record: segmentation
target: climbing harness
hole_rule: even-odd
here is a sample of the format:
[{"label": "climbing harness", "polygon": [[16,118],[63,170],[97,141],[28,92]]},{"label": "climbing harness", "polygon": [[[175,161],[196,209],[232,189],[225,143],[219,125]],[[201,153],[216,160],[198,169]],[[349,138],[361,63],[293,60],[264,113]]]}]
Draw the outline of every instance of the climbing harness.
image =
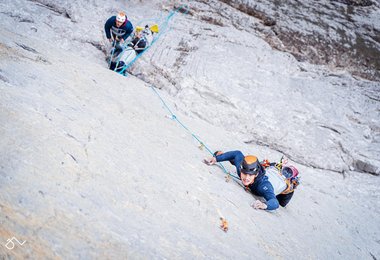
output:
[{"label": "climbing harness", "polygon": [[300,183],[300,178],[298,175],[298,170],[293,166],[287,166],[288,160],[283,155],[278,163],[271,163],[266,159],[260,163],[264,168],[267,176],[274,189],[275,195],[282,194],[288,194],[294,191]]}]

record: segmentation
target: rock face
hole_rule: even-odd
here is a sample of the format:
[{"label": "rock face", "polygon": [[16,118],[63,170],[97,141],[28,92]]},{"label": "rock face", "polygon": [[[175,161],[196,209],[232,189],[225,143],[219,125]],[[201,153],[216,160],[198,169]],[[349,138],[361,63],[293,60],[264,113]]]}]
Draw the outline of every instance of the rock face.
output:
[{"label": "rock face", "polygon": [[[182,33],[170,31],[160,41],[151,53],[146,56],[148,62],[141,61],[131,71],[146,81],[168,90],[180,101],[179,107],[200,118],[231,131],[241,133],[237,140],[268,146],[287,155],[298,162],[309,166],[343,173],[351,169],[378,175],[380,167],[379,130],[379,82],[376,75],[379,52],[378,46],[373,44],[373,51],[355,49],[355,40],[343,35],[366,35],[366,46],[370,46],[375,33],[369,34],[360,26],[371,23],[375,31],[378,25],[374,18],[379,7],[375,4],[365,9],[355,9],[352,14],[347,14],[347,5],[322,1],[311,3],[291,1],[286,4],[282,1],[255,1],[255,3],[238,1],[194,1],[188,16],[195,23],[189,28],[179,20],[173,27]],[[373,81],[353,77],[347,72],[362,71],[368,59],[375,65],[368,71]],[[276,52],[262,42],[258,36],[277,49],[285,52]],[[324,67],[310,65],[306,61],[329,65]],[[276,21],[274,26],[268,27],[263,24],[272,24]],[[351,22],[347,22],[348,16],[353,17]]]},{"label": "rock face", "polygon": [[[130,71],[146,82],[132,76],[124,77],[106,69],[105,55],[109,47],[102,38],[104,21],[118,10],[126,8],[124,1],[29,1],[19,0],[0,2],[0,204],[0,259],[129,259],[156,258],[179,259],[271,259],[275,258],[314,259],[379,259],[380,216],[380,177],[356,172],[360,171],[378,174],[379,158],[379,82],[354,77],[345,70],[336,70],[299,61],[288,53],[275,50],[266,42],[265,32],[279,25],[265,10],[260,18],[238,11],[231,3],[216,1],[193,1],[189,12],[176,15],[154,46],[136,62]],[[205,166],[201,159],[211,155],[196,141],[195,136],[212,149],[230,150],[237,149],[274,161],[286,154],[301,173],[302,182],[289,205],[272,213],[254,210],[249,206],[256,198],[242,189],[240,182],[226,179],[221,168]],[[141,1],[127,7],[128,16],[135,25],[146,22],[148,16],[154,21],[163,22],[176,3],[172,2]],[[161,88],[159,92],[187,129],[171,119],[160,100],[151,89],[151,85]],[[226,234],[219,228],[221,216],[229,222],[229,230]],[[14,248],[6,247],[8,240],[14,237],[23,243],[15,243]],[[228,171],[234,172],[234,167],[224,164]],[[279,38],[271,38],[281,45]],[[294,249],[288,250],[288,241]]]},{"label": "rock face", "polygon": [[336,2],[343,3],[348,5],[361,6],[371,6],[373,4],[372,1],[368,0],[335,0]]},{"label": "rock face", "polygon": [[[300,1],[259,1],[249,2],[237,0],[230,1],[223,0],[223,2],[242,12],[259,19],[264,25],[271,26],[270,30],[254,26],[263,32],[267,41],[276,49],[288,52],[295,56],[297,60],[326,65],[333,67],[346,69],[356,75],[372,80],[380,81],[380,62],[378,58],[380,54],[380,25],[378,14],[380,7],[379,3],[368,1],[320,1],[316,2]],[[249,29],[249,25],[240,24]]]},{"label": "rock face", "polygon": [[[376,41],[378,26],[376,11],[380,9],[377,3],[367,7],[351,7],[345,4],[327,1],[312,3],[290,1],[286,5],[281,1],[256,1],[254,6],[250,1],[208,1],[193,1],[188,13],[177,17],[175,23],[170,23],[170,28],[131,71],[147,82],[164,89],[177,97],[179,108],[194,116],[238,133],[237,142],[255,143],[271,147],[287,155],[297,162],[316,168],[344,172],[350,169],[377,174],[380,168],[379,123],[379,82],[376,75],[379,69],[367,69],[374,82],[352,77],[348,72],[361,71],[367,60],[376,65],[379,49]],[[87,2],[63,2],[37,1],[27,5],[16,1],[2,6],[4,19],[18,23],[18,30],[39,37],[68,50],[73,50],[91,62],[102,60],[107,48],[102,39],[103,20],[107,19],[109,13],[116,12],[117,8],[111,7],[100,9],[104,2],[93,3],[94,12],[86,12]],[[175,3],[145,3],[127,9],[134,25],[146,21],[147,17],[161,17],[153,21],[163,23],[165,18],[159,10],[171,10]],[[355,34],[362,35],[366,47],[360,50],[352,47],[356,41]],[[34,19],[35,15],[40,9],[48,14],[44,19]],[[309,65],[306,61],[331,65],[325,67]],[[261,38],[277,49],[286,52],[278,52],[263,43]],[[152,9],[144,15],[140,8]],[[365,49],[373,44],[373,52]],[[366,30],[368,24],[372,26],[370,31]],[[93,15],[104,19],[93,19]],[[227,109],[221,104],[229,104]]]}]

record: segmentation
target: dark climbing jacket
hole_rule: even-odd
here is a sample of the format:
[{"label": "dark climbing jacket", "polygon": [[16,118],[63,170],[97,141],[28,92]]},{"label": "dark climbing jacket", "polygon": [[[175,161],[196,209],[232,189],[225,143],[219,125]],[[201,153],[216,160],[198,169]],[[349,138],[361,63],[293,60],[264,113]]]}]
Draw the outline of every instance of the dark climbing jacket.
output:
[{"label": "dark climbing jacket", "polygon": [[133,26],[131,22],[128,19],[119,27],[116,26],[116,16],[112,16],[106,22],[104,27],[107,39],[111,39],[111,36],[118,41],[122,39],[126,40],[128,37],[133,31]]},{"label": "dark climbing jacket", "polygon": [[[265,174],[264,168],[260,165],[259,172],[254,181],[254,182],[247,187],[254,195],[261,196],[265,198],[267,206],[267,210],[274,210],[279,207],[279,203],[274,192],[272,184],[268,180],[268,178]],[[217,155],[216,158],[217,162],[226,161],[230,161],[236,168],[237,174],[241,177],[241,165],[244,159],[243,153],[239,151],[229,151],[231,152],[226,152],[220,155]]]}]

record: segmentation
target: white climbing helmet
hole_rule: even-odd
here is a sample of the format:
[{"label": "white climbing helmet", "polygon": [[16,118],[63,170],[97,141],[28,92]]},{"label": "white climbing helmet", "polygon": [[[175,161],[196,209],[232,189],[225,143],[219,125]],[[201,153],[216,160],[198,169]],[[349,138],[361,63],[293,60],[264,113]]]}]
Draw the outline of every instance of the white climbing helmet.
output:
[{"label": "white climbing helmet", "polygon": [[116,17],[116,20],[119,22],[124,23],[126,19],[127,18],[125,13],[123,12],[119,12]]}]

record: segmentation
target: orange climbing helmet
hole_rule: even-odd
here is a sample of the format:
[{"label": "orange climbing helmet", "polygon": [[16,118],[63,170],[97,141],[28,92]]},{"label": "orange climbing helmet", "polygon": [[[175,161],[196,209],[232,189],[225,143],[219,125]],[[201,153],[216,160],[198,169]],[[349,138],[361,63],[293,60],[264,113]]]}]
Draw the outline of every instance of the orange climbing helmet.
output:
[{"label": "orange climbing helmet", "polygon": [[259,162],[257,157],[252,155],[249,155],[245,156],[243,161],[242,164],[241,172],[245,174],[253,175],[257,175],[259,173],[260,167],[260,162]]}]

